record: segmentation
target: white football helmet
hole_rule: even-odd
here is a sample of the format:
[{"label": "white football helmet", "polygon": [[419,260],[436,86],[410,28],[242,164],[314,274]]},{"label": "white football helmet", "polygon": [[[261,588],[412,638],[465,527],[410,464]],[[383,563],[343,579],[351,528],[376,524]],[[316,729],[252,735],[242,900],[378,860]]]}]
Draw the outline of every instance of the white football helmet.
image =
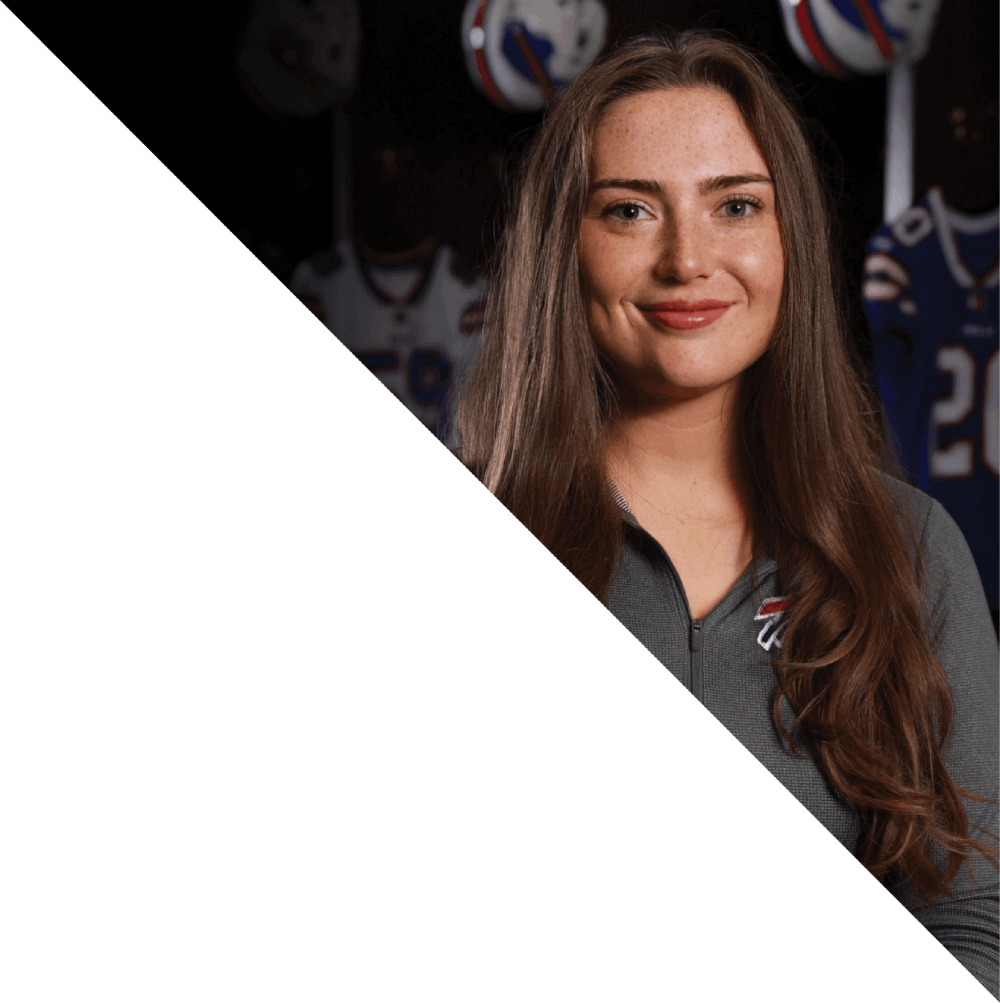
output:
[{"label": "white football helmet", "polygon": [[516,111],[536,111],[542,109],[561,87],[580,74],[597,56],[604,47],[607,33],[607,12],[600,0],[468,0],[464,11],[461,31],[468,72],[476,87],[499,107]]},{"label": "white football helmet", "polygon": [[360,12],[356,0],[311,0],[307,5],[299,0],[255,0],[238,45],[238,74],[245,91],[264,110],[283,116],[311,117],[347,99],[353,88],[357,70],[360,39]]},{"label": "white football helmet", "polygon": [[917,63],[928,51],[942,0],[779,0],[786,35],[799,58],[813,71],[823,76],[881,75],[897,62]]}]

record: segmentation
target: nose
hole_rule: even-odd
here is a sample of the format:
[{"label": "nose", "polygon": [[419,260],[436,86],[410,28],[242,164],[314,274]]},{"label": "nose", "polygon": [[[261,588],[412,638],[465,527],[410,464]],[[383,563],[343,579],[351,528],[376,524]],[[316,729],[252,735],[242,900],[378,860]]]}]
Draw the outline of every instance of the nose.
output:
[{"label": "nose", "polygon": [[696,212],[673,212],[665,222],[655,270],[657,277],[662,280],[687,284],[699,278],[707,278],[712,273],[710,236],[702,225]]}]

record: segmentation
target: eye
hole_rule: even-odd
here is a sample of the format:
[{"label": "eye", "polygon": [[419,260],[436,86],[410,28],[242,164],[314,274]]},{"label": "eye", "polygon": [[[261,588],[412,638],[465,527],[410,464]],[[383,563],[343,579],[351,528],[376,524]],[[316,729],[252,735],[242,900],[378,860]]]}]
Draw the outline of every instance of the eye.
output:
[{"label": "eye", "polygon": [[747,196],[733,196],[725,201],[721,207],[721,213],[724,217],[732,219],[744,219],[750,217],[758,210],[763,208],[762,203],[757,199]]},{"label": "eye", "polygon": [[648,212],[645,206],[635,202],[624,202],[607,207],[604,211],[603,215],[625,222],[633,222],[637,221],[641,218],[642,214]]}]

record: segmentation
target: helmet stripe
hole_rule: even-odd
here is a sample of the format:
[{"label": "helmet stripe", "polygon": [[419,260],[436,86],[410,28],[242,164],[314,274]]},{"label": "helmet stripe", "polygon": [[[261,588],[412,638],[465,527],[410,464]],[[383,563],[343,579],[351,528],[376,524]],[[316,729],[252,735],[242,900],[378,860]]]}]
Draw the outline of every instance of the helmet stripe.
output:
[{"label": "helmet stripe", "polygon": [[808,9],[808,0],[801,0],[796,9],[796,17],[803,39],[814,57],[822,68],[831,75],[839,77],[847,76],[846,70],[832,55],[820,38]]},{"label": "helmet stripe", "polygon": [[883,58],[890,60],[895,58],[895,53],[888,35],[868,0],[853,0],[855,6],[858,10],[878,48]]},{"label": "helmet stripe", "polygon": [[[510,109],[510,104],[496,85],[489,70],[485,57],[485,46],[475,51],[476,64],[482,81],[487,93],[493,101],[503,108]],[[480,0],[473,23],[473,27],[482,28],[485,14],[485,8],[490,0]]]}]

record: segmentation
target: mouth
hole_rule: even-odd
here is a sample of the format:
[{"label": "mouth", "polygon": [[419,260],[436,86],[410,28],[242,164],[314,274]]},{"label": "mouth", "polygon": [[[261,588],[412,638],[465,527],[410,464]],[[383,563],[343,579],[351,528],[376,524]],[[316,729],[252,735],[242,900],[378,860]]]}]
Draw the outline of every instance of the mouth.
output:
[{"label": "mouth", "polygon": [[730,307],[732,303],[716,300],[689,301],[677,300],[641,307],[642,311],[658,323],[672,329],[689,330],[709,325],[721,317]]}]

